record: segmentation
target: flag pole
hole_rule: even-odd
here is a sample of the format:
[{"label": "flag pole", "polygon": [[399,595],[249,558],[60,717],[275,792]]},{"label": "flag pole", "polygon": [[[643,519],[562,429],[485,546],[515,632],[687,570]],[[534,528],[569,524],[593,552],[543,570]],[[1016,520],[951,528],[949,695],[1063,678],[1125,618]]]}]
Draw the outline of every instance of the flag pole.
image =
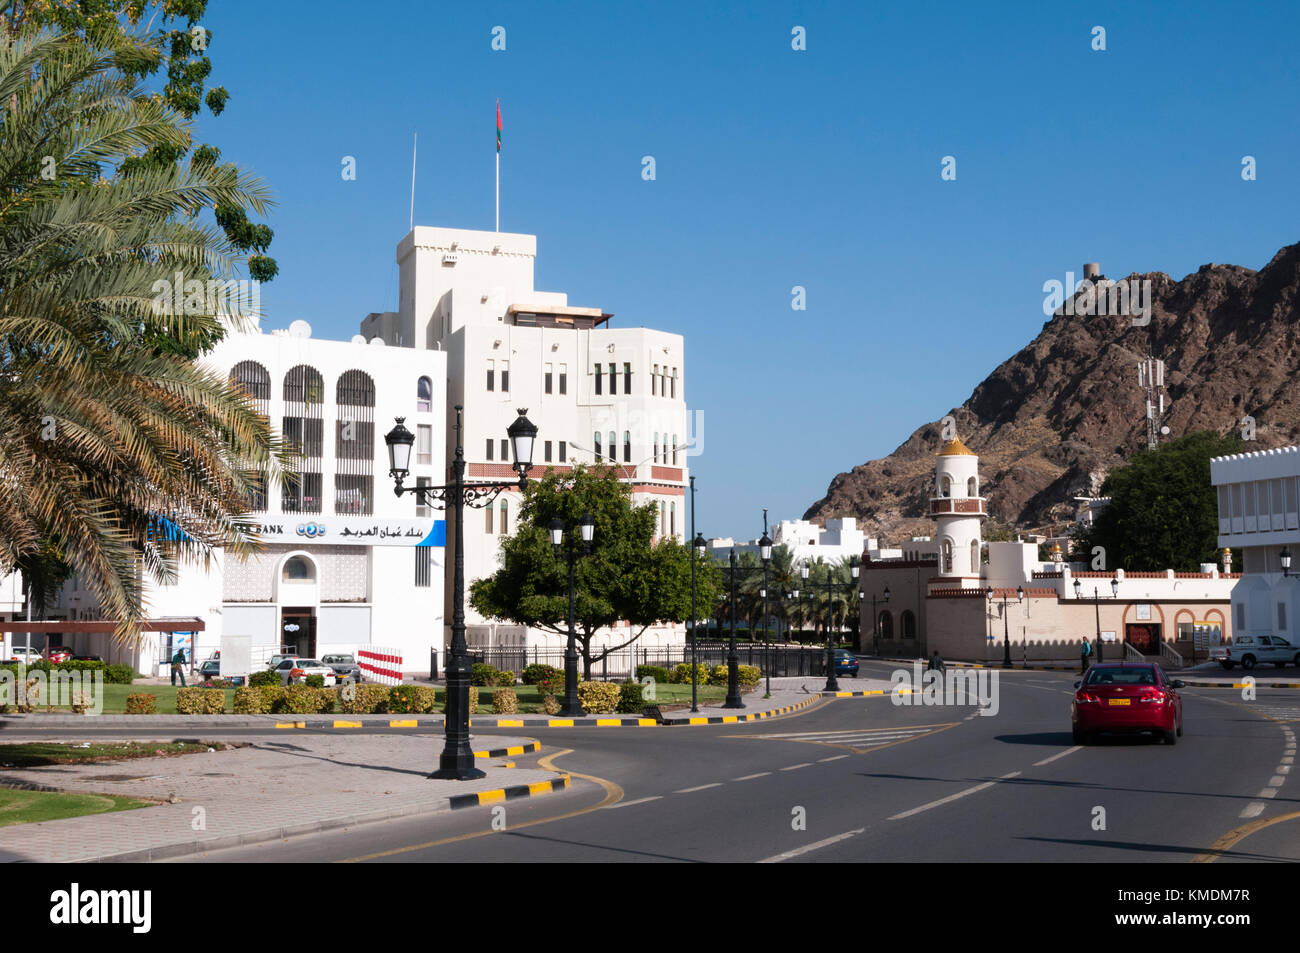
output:
[{"label": "flag pole", "polygon": [[499,175],[500,169],[500,154],[498,150],[496,157],[496,218],[495,231],[499,233],[499,215],[500,193]]},{"label": "flag pole", "polygon": [[418,143],[418,132],[414,134],[413,147],[412,173],[411,188],[410,215],[410,225],[408,230],[413,230],[413,212],[416,168],[416,154]]}]

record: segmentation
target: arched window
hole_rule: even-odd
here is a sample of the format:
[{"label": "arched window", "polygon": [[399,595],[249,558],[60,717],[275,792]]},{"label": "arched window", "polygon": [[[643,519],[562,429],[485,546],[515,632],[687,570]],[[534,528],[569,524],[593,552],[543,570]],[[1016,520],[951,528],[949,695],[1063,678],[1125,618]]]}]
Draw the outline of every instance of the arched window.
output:
[{"label": "arched window", "polygon": [[498,502],[498,506],[500,517],[498,532],[503,535],[509,534],[508,523],[508,498],[502,497]]},{"label": "arched window", "polygon": [[900,618],[901,636],[904,639],[916,639],[916,622],[914,613],[910,610],[904,610],[901,614]]},{"label": "arched window", "polygon": [[432,382],[430,378],[421,376],[417,383],[417,412],[432,412]]},{"label": "arched window", "polygon": [[673,434],[671,445],[672,464],[677,464],[678,450],[677,451],[678,445],[677,435]]},{"label": "arched window", "polygon": [[944,475],[941,480],[940,490],[942,497],[951,497],[951,481],[949,476]]},{"label": "arched window", "polygon": [[322,504],[323,406],[324,385],[322,376],[314,367],[299,364],[286,373],[283,382],[284,413],[282,420],[282,436],[287,446],[295,455],[298,472],[282,490],[282,509],[287,513],[320,513]]},{"label": "arched window", "polygon": [[630,431],[625,431],[623,437],[624,441],[623,450],[623,458],[625,463],[630,463],[631,451],[631,446]]},{"label": "arched window", "polygon": [[978,496],[977,478],[974,475],[967,480],[967,497],[974,497]]},{"label": "arched window", "polygon": [[945,539],[942,545],[942,551],[943,573],[950,574],[953,570],[953,549],[951,540]]},{"label": "arched window", "polygon": [[661,500],[659,508],[659,535],[661,536],[665,534],[666,518],[666,505]]},{"label": "arched window", "polygon": [[608,457],[611,462],[617,462],[618,456],[618,449],[616,441],[617,433],[612,431],[608,433]]},{"label": "arched window", "polygon": [[659,436],[658,432],[654,432],[653,455],[653,462],[658,463],[659,461]]},{"label": "arched window", "polygon": [[[264,417],[268,417],[271,393],[271,382],[269,373],[264,366],[255,361],[240,361],[231,369],[229,379],[252,400],[256,411]],[[268,498],[266,490],[266,472],[263,470],[251,475],[250,479],[254,486],[249,495],[249,506],[254,511],[266,511],[268,504]]]},{"label": "arched window", "polygon": [[675,527],[675,501],[670,505],[669,535],[675,537],[676,530]]},{"label": "arched window", "polygon": [[601,457],[601,437],[600,432],[594,432],[594,452],[595,458],[598,462]]},{"label": "arched window", "polygon": [[314,583],[316,578],[315,567],[312,561],[301,555],[296,555],[289,558],[284,564],[282,571],[282,581],[292,583]]},{"label": "arched window", "polygon": [[888,640],[893,638],[893,619],[890,610],[881,610],[878,622],[880,638]]},{"label": "arched window", "polygon": [[972,539],[970,545],[971,562],[970,563],[970,573],[973,575],[978,575],[980,571],[981,559],[980,543],[978,539]]},{"label": "arched window", "polygon": [[371,377],[363,371],[352,369],[341,374],[336,384],[336,401],[338,418],[336,422],[335,514],[369,515],[373,513],[373,470],[375,451],[374,412],[375,386]]}]

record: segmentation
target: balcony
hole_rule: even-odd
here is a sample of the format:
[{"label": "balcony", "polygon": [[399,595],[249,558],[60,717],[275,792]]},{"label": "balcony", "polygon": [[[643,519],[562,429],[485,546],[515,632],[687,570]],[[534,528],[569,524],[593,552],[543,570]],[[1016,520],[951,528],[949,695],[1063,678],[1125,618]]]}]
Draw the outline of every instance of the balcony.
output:
[{"label": "balcony", "polygon": [[982,497],[931,497],[930,502],[930,515],[933,517],[950,514],[988,516],[986,500]]}]

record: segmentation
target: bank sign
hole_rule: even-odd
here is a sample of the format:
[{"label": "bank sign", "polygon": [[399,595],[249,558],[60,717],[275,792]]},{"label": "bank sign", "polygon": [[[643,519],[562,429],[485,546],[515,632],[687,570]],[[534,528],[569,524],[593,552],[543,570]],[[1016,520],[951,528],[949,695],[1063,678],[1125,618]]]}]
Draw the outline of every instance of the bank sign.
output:
[{"label": "bank sign", "polygon": [[446,524],[444,520],[383,519],[336,516],[289,522],[262,524],[255,529],[265,543],[324,545],[413,546],[446,547]]}]

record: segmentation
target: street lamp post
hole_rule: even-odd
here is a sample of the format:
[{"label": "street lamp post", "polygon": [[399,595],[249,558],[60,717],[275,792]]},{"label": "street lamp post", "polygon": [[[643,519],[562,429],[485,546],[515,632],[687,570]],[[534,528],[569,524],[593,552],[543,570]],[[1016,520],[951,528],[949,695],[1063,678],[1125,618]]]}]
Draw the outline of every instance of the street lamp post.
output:
[{"label": "street lamp post", "polygon": [[595,523],[592,516],[587,512],[579,521],[581,552],[571,530],[567,534],[567,546],[565,546],[566,526],[560,518],[554,518],[549,525],[551,541],[558,556],[564,546],[568,571],[568,636],[565,654],[565,698],[561,713],[570,717],[579,717],[584,714],[577,692],[578,685],[575,614],[575,568],[578,555],[590,555]]},{"label": "street lamp post", "polygon": [[[1096,617],[1096,636],[1097,640],[1096,651],[1096,664],[1103,663],[1103,646],[1100,627],[1099,604],[1099,587],[1094,585],[1094,601]],[[1082,584],[1076,577],[1074,584],[1076,599],[1082,599]],[[1112,596],[1117,598],[1119,585],[1117,578],[1111,578]]]},{"label": "street lamp post", "polygon": [[[691,634],[692,712],[698,713],[697,694],[697,644],[698,640],[696,610],[696,586],[695,582],[696,560],[704,556],[707,545],[701,533],[694,536],[692,558],[692,630]],[[694,534],[694,475],[691,479],[692,499],[692,531]]]},{"label": "street lamp post", "polygon": [[[1007,608],[1007,592],[1004,587],[1002,594],[1002,615],[1004,622],[1004,659],[1002,665],[1004,669],[1013,668],[1010,651],[1009,638],[1009,626]],[[990,585],[986,590],[986,595],[990,605],[994,597],[994,590]],[[1018,601],[1023,603],[1024,591],[1022,586],[1017,586]]]},{"label": "street lamp post", "polygon": [[[765,531],[759,542],[760,558],[762,562],[763,576],[762,603],[762,616],[765,634],[766,686],[765,698],[771,698],[770,686],[772,661],[771,654],[771,641],[767,623],[767,603],[768,569],[772,554],[772,540],[768,537],[765,526]],[[764,515],[766,523],[766,510]]]},{"label": "street lamp post", "polygon": [[738,678],[738,658],[736,652],[736,617],[737,613],[736,596],[736,579],[737,561],[736,552],[733,546],[730,551],[729,559],[730,571],[730,591],[731,617],[729,646],[727,659],[728,667],[728,692],[722,708],[737,709],[746,707],[740,697]]},{"label": "street lamp post", "polygon": [[431,506],[440,501],[444,510],[450,505],[455,513],[453,601],[451,657],[446,669],[445,742],[438,769],[429,778],[463,780],[482,778],[486,774],[474,766],[475,757],[470,745],[469,716],[470,667],[465,632],[464,591],[464,506],[481,508],[492,503],[502,490],[513,487],[526,489],[538,427],[526,418],[526,409],[518,409],[519,417],[506,429],[514,451],[516,481],[466,483],[462,425],[462,405],[456,405],[456,444],[451,483],[446,485],[405,487],[402,483],[409,472],[410,456],[415,437],[404,425],[404,417],[396,418],[396,426],[384,437],[389,451],[390,473],[395,482],[394,492],[399,497],[408,492],[414,492],[420,505]]},{"label": "street lamp post", "polygon": [[1280,560],[1283,570],[1285,578],[1289,577],[1289,571],[1291,563],[1291,554],[1288,547],[1284,546],[1280,554]]},{"label": "street lamp post", "polygon": [[[833,604],[835,583],[829,563],[827,564],[827,575],[828,612],[827,623],[827,664],[828,670],[827,679],[824,691],[835,692],[839,690],[834,661],[833,632],[834,623],[833,616]],[[850,561],[851,573],[851,580],[849,584],[856,587],[860,572],[860,568],[855,557]]]}]

